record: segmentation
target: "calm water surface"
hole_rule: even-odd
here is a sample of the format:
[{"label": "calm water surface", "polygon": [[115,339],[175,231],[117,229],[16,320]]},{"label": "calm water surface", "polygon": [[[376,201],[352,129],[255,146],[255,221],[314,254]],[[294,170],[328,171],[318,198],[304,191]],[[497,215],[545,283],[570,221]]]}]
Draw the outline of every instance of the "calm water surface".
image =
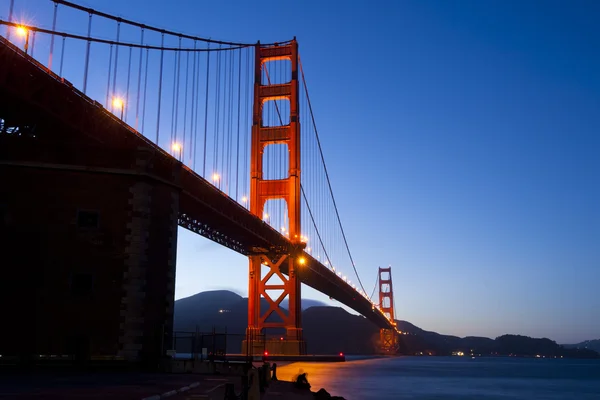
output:
[{"label": "calm water surface", "polygon": [[342,396],[348,399],[464,399],[468,400],[481,399],[549,399],[600,400],[600,360],[592,360],[497,358],[443,357],[399,357],[397,358],[356,359],[349,358],[349,362],[341,363],[294,363],[278,368],[278,378],[283,379],[291,379],[302,369],[306,373],[314,391],[322,387],[334,395]]}]

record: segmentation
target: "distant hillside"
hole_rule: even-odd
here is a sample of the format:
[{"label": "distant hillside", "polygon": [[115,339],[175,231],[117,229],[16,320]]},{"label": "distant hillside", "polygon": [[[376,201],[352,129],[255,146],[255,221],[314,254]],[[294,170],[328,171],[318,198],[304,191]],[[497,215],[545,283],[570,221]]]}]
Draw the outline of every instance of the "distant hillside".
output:
[{"label": "distant hillside", "polygon": [[600,339],[595,339],[597,340],[588,340],[580,343],[574,344],[569,344],[563,345],[564,347],[574,349],[587,349],[595,351],[600,353]]},{"label": "distant hillside", "polygon": [[[470,336],[462,338],[424,330],[406,321],[398,320],[398,328],[406,334],[401,335],[400,353],[411,355],[450,355],[454,352],[462,352],[466,355],[502,355],[533,356],[598,357],[598,354],[590,349],[600,341],[588,341],[588,347],[573,344],[566,348],[548,339],[538,339],[515,335],[504,335],[494,339]],[[353,315],[338,307],[323,306],[320,302],[303,300],[302,326],[309,353],[322,354],[342,352],[346,354],[372,354],[376,352],[379,335],[379,329],[362,316]],[[174,327],[176,332],[196,332],[210,332],[214,328],[219,332],[227,332],[231,334],[240,334],[239,338],[232,338],[227,345],[228,351],[240,352],[239,344],[243,338],[247,325],[247,299],[228,291],[212,291],[201,293],[176,301],[175,306]],[[266,310],[268,305],[264,298],[261,303],[261,309]],[[312,304],[316,305],[307,309]]]},{"label": "distant hillside", "polygon": [[[197,328],[200,332],[209,332],[213,329],[224,331],[226,327],[228,332],[235,333],[244,333],[247,325],[247,298],[244,298],[232,292],[224,290],[202,292],[186,298],[180,299],[175,302],[175,310],[174,325],[175,331],[182,331],[195,332]],[[323,306],[323,303],[315,300],[303,299],[302,304],[303,311],[314,306]],[[264,298],[261,302],[261,307],[264,311],[269,306]],[[287,308],[287,300],[282,302],[283,308]]]}]

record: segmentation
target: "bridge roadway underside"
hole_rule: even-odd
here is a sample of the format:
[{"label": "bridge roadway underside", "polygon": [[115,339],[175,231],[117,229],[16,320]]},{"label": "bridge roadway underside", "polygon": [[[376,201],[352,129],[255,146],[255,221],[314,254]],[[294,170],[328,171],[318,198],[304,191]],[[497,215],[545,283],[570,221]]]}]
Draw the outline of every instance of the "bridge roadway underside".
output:
[{"label": "bridge roadway underside", "polygon": [[[98,103],[88,97],[0,37],[0,117],[6,127],[19,127],[19,134],[7,132],[0,134],[0,171],[2,176],[27,176],[35,171],[38,177],[48,173],[57,174],[65,179],[80,175],[77,187],[59,186],[38,194],[38,199],[26,198],[28,192],[22,182],[12,187],[4,185],[0,188],[0,226],[4,229],[11,223],[18,223],[19,216],[11,214],[9,198],[26,203],[33,208],[35,204],[44,205],[51,211],[54,199],[65,197],[57,191],[93,192],[94,188],[85,186],[86,177],[95,176],[89,182],[105,192],[118,177],[129,186],[129,204],[138,200],[138,210],[122,221],[122,225],[132,224],[132,220],[145,212],[153,213],[150,219],[168,216],[175,223],[245,255],[262,252],[290,251],[290,243],[286,238],[208,182],[110,113]],[[306,254],[308,263],[298,272],[302,282],[330,296],[360,313],[380,327],[387,328],[390,324],[380,313],[373,311],[370,303],[323,265]],[[156,207],[145,207],[143,196],[144,190],[170,205],[169,213]],[[171,325],[172,315],[173,287],[158,290],[165,293],[165,303],[170,310],[163,316]],[[163,243],[155,242],[153,246],[176,247],[176,232],[174,237],[162,236]],[[162,268],[169,269],[175,255],[164,256]],[[46,222],[41,219],[35,222],[41,226]],[[104,192],[107,202],[111,198]]]}]

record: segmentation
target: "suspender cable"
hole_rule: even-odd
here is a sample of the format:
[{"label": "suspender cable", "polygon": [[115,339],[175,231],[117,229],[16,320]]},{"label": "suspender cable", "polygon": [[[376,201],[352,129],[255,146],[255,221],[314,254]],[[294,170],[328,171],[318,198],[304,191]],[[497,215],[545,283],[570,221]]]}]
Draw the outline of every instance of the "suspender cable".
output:
[{"label": "suspender cable", "polygon": [[[164,50],[161,50],[160,62],[159,75],[158,100],[157,120],[156,131],[156,140],[155,142],[158,146],[159,142],[160,118],[161,105],[162,89],[163,63],[164,65]],[[161,36],[161,46],[164,46],[164,32]]]},{"label": "suspender cable", "polygon": [[233,65],[234,61],[233,56],[233,50],[228,53],[229,57],[229,64],[228,85],[229,89],[228,98],[227,135],[227,164],[226,168],[227,172],[227,177],[226,184],[227,194],[230,195],[230,190],[232,182],[233,175],[232,170],[232,163],[231,159],[232,151],[232,129],[233,123],[232,119],[233,111],[232,113],[233,105]]},{"label": "suspender cable", "polygon": [[[250,56],[251,48],[246,48],[246,69],[245,100],[245,127],[252,129],[252,124],[250,118],[251,113],[249,112],[250,102],[250,84],[251,80],[250,61]],[[249,168],[248,156],[249,152],[249,138],[251,134],[250,130],[244,133],[244,174],[243,172],[244,180],[244,196],[246,196],[245,207],[249,207]]]},{"label": "suspender cable", "polygon": [[[119,45],[116,45],[115,52],[115,62],[113,78],[113,84],[112,95],[115,96],[116,94],[116,89],[117,73],[118,65]],[[116,41],[119,42],[120,36],[120,32],[121,22],[119,21],[117,25],[117,37]]]},{"label": "suspender cable", "polygon": [[200,59],[201,61],[200,53],[195,53],[196,70],[195,75],[196,82],[195,83],[195,98],[194,119],[193,117],[194,125],[194,133],[193,156],[192,155],[193,162],[193,166],[194,170],[196,169],[197,149],[198,129],[198,125],[200,90]]},{"label": "suspender cable", "polygon": [[[143,55],[143,51],[140,47],[139,56],[138,78],[137,85],[136,110],[135,113],[135,129],[138,130],[139,116],[139,111],[140,95],[141,83],[142,65]],[[142,27],[141,31],[141,35],[140,44],[143,44],[144,36],[144,30]]]},{"label": "suspender cable", "polygon": [[205,172],[206,166],[207,139],[207,118],[208,108],[209,86],[210,64],[210,51],[207,55],[206,79],[205,103],[204,118],[204,124],[203,147],[204,145],[203,154],[203,163],[202,176],[206,178]]},{"label": "suspender cable", "polygon": [[[8,20],[10,22],[12,22],[13,11],[14,7],[14,0],[11,0],[10,3],[9,7]],[[6,35],[7,40],[10,40],[11,32],[11,27],[9,26],[7,26],[7,30]]]},{"label": "suspender cable", "polygon": [[[305,201],[307,205],[307,209],[309,212],[309,214],[314,226],[316,227],[316,223],[313,216],[312,211],[309,205],[303,188],[301,184],[301,191],[303,198]],[[316,233],[320,243],[323,249],[324,254],[329,263],[331,265],[331,261],[327,252],[321,236],[318,230],[319,229],[316,229]]]},{"label": "suspender cable", "polygon": [[242,54],[242,50],[239,50],[238,65],[238,87],[237,91],[238,95],[237,100],[237,130],[236,141],[237,145],[236,150],[236,177],[235,200],[239,202],[239,162],[240,134],[240,120],[241,88],[241,76]]},{"label": "suspender cable", "polygon": [[148,77],[149,55],[149,49],[147,49],[146,52],[145,70],[144,81],[144,94],[142,112],[142,122],[141,127],[142,133],[143,135],[145,131],[144,129],[145,121],[146,101]]},{"label": "suspender cable", "polygon": [[327,184],[331,198],[333,206],[342,235],[345,246],[352,265],[353,269],[355,273],[359,284],[364,292],[364,287],[357,272],[356,267],[351,254],[347,240],[341,221],[338,210],[333,193],[329,177],[324,158],[319,138],[313,111],[309,96],[303,69],[301,61],[299,60],[300,71],[301,73],[302,79],[305,83],[304,87],[311,118],[314,129],[317,142],[321,159],[325,173]]},{"label": "suspender cable", "polygon": [[106,100],[106,108],[110,110],[110,105],[109,101],[110,97],[110,80],[111,76],[112,58],[113,46],[111,43],[110,48],[110,50],[108,68],[107,79]]},{"label": "suspender cable", "polygon": [[59,72],[59,76],[63,77],[63,67],[64,57],[65,45],[66,37],[63,36],[62,40],[61,55],[60,65]]},{"label": "suspender cable", "polygon": [[[189,65],[189,53],[186,53],[186,70],[185,87],[184,104],[183,127],[183,136],[182,143],[186,146],[186,140],[187,118],[188,99]],[[182,151],[182,163],[185,158],[184,153],[185,147]],[[191,146],[191,140],[190,142],[190,148]]]},{"label": "suspender cable", "polygon": [[[91,41],[88,39],[87,43],[86,52],[86,56],[84,70],[84,74],[83,93],[86,94],[87,92],[87,84],[89,64]],[[89,15],[88,22],[88,37],[89,39],[91,36],[92,16],[91,12]],[[59,4],[55,3],[55,7]],[[54,25],[53,27],[53,31],[55,29]],[[52,35],[52,38],[54,38],[54,35]]]},{"label": "suspender cable", "polygon": [[[51,39],[49,56],[48,63],[48,70],[52,70],[52,62],[54,46],[55,35],[51,35]],[[54,6],[53,17],[53,21],[52,30],[56,30],[56,24],[57,16],[58,4],[55,3]],[[11,28],[6,28],[9,29]],[[85,94],[85,89],[84,92]]]},{"label": "suspender cable", "polygon": [[[198,54],[194,52],[193,56],[192,81],[192,99],[190,121],[190,136],[189,157],[191,161],[192,170],[195,166],[195,159],[193,151],[192,151],[195,145],[196,139],[195,123],[194,119],[195,115],[195,107],[197,103],[196,71]],[[196,41],[194,41],[194,48],[196,48]]]},{"label": "suspender cable", "polygon": [[227,193],[228,172],[227,169],[226,148],[228,144],[228,116],[229,94],[229,57],[230,53],[228,51],[225,55],[223,73],[224,71],[223,82],[223,97],[222,128],[223,134],[221,150],[221,165],[223,189]]},{"label": "suspender cable", "polygon": [[31,47],[30,45],[31,51],[30,55],[33,59],[34,55],[34,50],[36,34],[36,31],[33,31],[32,34]]},{"label": "suspender cable", "polygon": [[[178,55],[181,53],[175,53],[174,56],[173,80],[173,92],[171,105],[172,105],[171,119],[171,123],[170,140],[172,145],[175,141],[175,136],[176,124],[175,111],[177,107],[176,102],[177,87],[179,83],[177,79],[178,77],[177,71],[178,67]],[[179,38],[179,47],[181,47],[181,38]]]},{"label": "suspender cable", "polygon": [[370,300],[372,301],[374,294],[379,282],[379,273],[378,271],[376,282],[375,280],[375,285],[371,294],[369,297]]},{"label": "suspender cable", "polygon": [[[217,170],[218,166],[218,160],[219,140],[218,140],[220,101],[220,80],[221,58],[221,52],[217,53],[216,72],[216,91],[215,95],[216,99],[215,104],[215,125],[213,145],[213,174],[218,174]],[[221,182],[216,175],[212,181],[216,180],[215,185]],[[220,183],[218,187],[220,188]]]},{"label": "suspender cable", "polygon": [[[178,129],[179,99],[180,83],[181,61],[181,52],[177,52],[177,57],[176,86],[175,109],[174,135],[174,140],[177,141],[178,136]],[[179,38],[179,47],[181,47],[181,38]]]},{"label": "suspender cable", "polygon": [[[129,48],[128,67],[128,71],[126,87],[126,99],[122,107],[126,109],[128,112],[129,108],[129,94],[130,88],[131,66],[132,54],[133,48],[131,47]],[[124,113],[125,117],[124,116],[126,122],[127,120],[127,112]]]}]

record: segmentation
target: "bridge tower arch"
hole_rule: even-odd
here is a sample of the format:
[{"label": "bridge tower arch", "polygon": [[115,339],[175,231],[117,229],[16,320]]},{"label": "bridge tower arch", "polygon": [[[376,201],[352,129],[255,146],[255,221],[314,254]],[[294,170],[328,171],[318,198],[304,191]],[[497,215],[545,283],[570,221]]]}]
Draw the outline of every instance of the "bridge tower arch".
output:
[{"label": "bridge tower arch", "polygon": [[392,282],[391,267],[383,268],[380,267],[378,272],[379,292],[379,306],[385,316],[389,318],[392,323],[393,328],[380,328],[380,349],[383,354],[395,354],[398,350],[399,343],[397,333],[395,328],[396,324],[395,319],[393,289]]},{"label": "bridge tower arch", "polygon": [[[253,119],[251,142],[250,212],[262,219],[265,204],[268,200],[283,199],[287,204],[289,227],[289,237],[294,249],[301,250],[305,245],[301,240],[300,141],[298,63],[298,45],[295,39],[285,44],[272,46],[261,46],[259,41],[255,48],[255,69]],[[277,353],[291,355],[305,353],[301,324],[301,282],[296,272],[299,265],[298,256],[288,250],[282,252],[265,249],[264,253],[249,255],[249,286],[247,344],[247,351],[253,354],[261,353],[266,349],[271,354]],[[263,156],[266,147],[275,144],[287,144],[289,158],[287,178],[279,179],[265,179],[263,171]],[[263,126],[263,108],[267,101],[287,100],[289,104],[289,123],[281,126]],[[285,83],[262,82],[262,71],[268,61],[289,60],[288,64],[291,68],[291,80]],[[262,342],[265,328],[285,328],[285,339],[272,348],[264,347]],[[281,307],[281,303],[286,297],[288,301],[287,314]],[[261,300],[268,303],[267,311],[261,312]],[[269,279],[274,276],[279,277],[277,284],[270,284]],[[267,268],[266,275],[262,277],[262,268]],[[287,278],[282,273],[282,269],[288,272]]]}]

